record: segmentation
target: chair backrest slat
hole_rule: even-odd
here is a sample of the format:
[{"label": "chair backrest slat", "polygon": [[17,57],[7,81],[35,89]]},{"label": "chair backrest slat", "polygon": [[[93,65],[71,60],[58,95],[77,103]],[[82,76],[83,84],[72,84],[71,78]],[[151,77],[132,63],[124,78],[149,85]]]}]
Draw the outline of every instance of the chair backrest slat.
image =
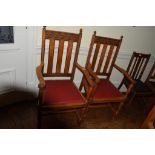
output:
[{"label": "chair backrest slat", "polygon": [[[138,59],[137,57],[137,60],[135,64],[135,67],[133,71],[132,76],[135,80],[136,78],[135,74],[136,76],[138,73],[138,68],[142,67],[141,66],[140,64],[141,58],[140,56]],[[136,73],[137,71],[137,74]]]},{"label": "chair backrest slat", "polygon": [[67,73],[69,72],[70,63],[71,57],[73,46],[73,42],[71,39],[68,43],[67,51],[66,60],[64,72]]},{"label": "chair backrest slat", "polygon": [[[86,68],[88,64],[91,64],[93,70],[97,75],[102,76],[106,76],[108,80],[109,76],[110,77],[113,67],[113,66],[115,62],[121,45],[123,36],[119,39],[110,38],[98,36],[96,36],[96,32],[94,32],[90,45],[89,52],[87,57]],[[93,52],[94,47],[96,44],[96,48],[94,54],[92,54]],[[100,51],[100,47],[103,46],[102,51],[101,49],[101,53]],[[98,58],[99,56],[99,60]]]},{"label": "chair backrest slat", "polygon": [[140,71],[141,67],[144,62],[144,58],[140,58],[142,59],[139,59],[139,63],[138,61],[139,65],[137,68],[137,71],[135,75],[135,79],[139,78],[138,77],[138,75]]},{"label": "chair backrest slat", "polygon": [[61,70],[62,59],[64,46],[64,41],[62,38],[59,42],[59,46],[58,50],[57,61],[56,69],[56,73],[59,74]]},{"label": "chair backrest slat", "polygon": [[47,72],[50,76],[52,74],[53,64],[54,53],[55,43],[54,39],[52,39],[54,38],[50,39],[49,52],[48,59],[48,63]]},{"label": "chair backrest slat", "polygon": [[133,76],[134,69],[137,63],[137,58],[138,60],[137,56],[134,60],[133,65],[131,70],[130,75]]},{"label": "chair backrest slat", "polygon": [[92,64],[92,69],[94,70],[96,62],[99,52],[100,47],[100,43],[98,43],[97,42],[96,47],[93,59]]},{"label": "chair backrest slat", "polygon": [[[46,30],[46,27],[43,27],[42,34],[42,39],[41,58],[41,62],[45,64],[47,63],[47,72],[44,68],[42,71],[44,76],[49,77],[70,77],[72,81],[75,73],[75,65],[77,61],[79,53],[80,44],[81,44],[82,33],[82,29],[80,29],[80,31],[78,34],[74,33],[65,32],[49,30]],[[47,45],[49,42],[49,48],[46,53],[45,50],[48,48]],[[44,60],[46,59],[45,54],[48,54],[48,60]],[[70,60],[72,59],[73,61]],[[47,61],[49,62],[44,62]]]},{"label": "chair backrest slat", "polygon": [[104,59],[107,47],[107,45],[106,43],[103,47],[99,61],[97,69],[97,73],[100,73],[101,72],[101,68],[103,60]]},{"label": "chair backrest slat", "polygon": [[107,71],[109,64],[112,54],[114,48],[113,44],[111,47],[110,45],[110,50],[109,50],[107,58],[105,64],[104,68],[103,73],[107,73]]}]

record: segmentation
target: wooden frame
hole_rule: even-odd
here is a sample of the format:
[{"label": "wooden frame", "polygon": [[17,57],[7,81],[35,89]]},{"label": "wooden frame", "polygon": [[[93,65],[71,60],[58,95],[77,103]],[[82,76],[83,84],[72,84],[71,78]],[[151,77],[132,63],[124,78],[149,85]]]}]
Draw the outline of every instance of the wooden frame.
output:
[{"label": "wooden frame", "polygon": [[155,61],[148,76],[145,82],[148,87],[155,93],[155,86],[152,84],[155,84]]},{"label": "wooden frame", "polygon": [[153,106],[153,107],[146,118],[141,126],[142,129],[154,129],[155,115],[155,106]]},{"label": "wooden frame", "polygon": [[[89,78],[89,74],[87,70],[86,69],[81,67],[77,62],[79,51],[82,35],[82,30],[81,28],[79,34],[64,32],[54,31],[50,30],[46,30],[46,27],[43,27],[42,36],[42,42],[41,57],[41,61],[40,65],[36,68],[36,72],[39,82],[38,86],[39,88],[39,95],[38,100],[39,98],[38,117],[38,128],[41,128],[41,122],[42,116],[54,113],[65,112],[76,112],[77,116],[77,118],[79,125],[82,121],[82,118],[77,111],[81,110],[82,114],[84,110],[88,105],[88,99],[94,86],[94,85],[93,81]],[[46,82],[43,77],[69,77],[69,79],[74,85],[77,89],[77,91],[81,94],[82,98],[84,98],[84,103],[77,103],[75,104],[69,103],[57,105],[47,105],[43,103],[43,93],[46,87]],[[73,81],[76,68],[80,70],[81,71],[83,75],[85,80],[85,84],[87,87],[87,95],[85,98],[78,89],[75,85]],[[44,64],[46,44],[46,40],[49,40],[48,63],[46,73],[44,70]],[[56,72],[53,71],[53,62],[55,51],[55,41],[58,40],[59,44],[57,53]],[[64,50],[64,42],[67,41],[68,45],[66,54],[66,58],[64,70],[62,71],[61,66],[62,68],[62,57]],[[72,56],[72,49],[75,48],[74,59],[73,59],[71,71],[69,70],[71,63],[70,61]],[[74,42],[76,42],[76,46],[72,47]]]},{"label": "wooden frame", "polygon": [[[95,83],[96,85],[96,87],[94,87],[89,100],[89,106],[90,108],[106,106],[110,107],[111,109],[114,113],[114,115],[117,115],[118,114],[128,95],[132,89],[135,83],[133,79],[128,75],[126,71],[115,64],[116,59],[122,42],[123,36],[119,39],[110,38],[98,36],[96,36],[96,31],[95,31],[92,37],[92,39],[90,45],[89,51],[86,64],[86,67],[91,77]],[[113,68],[117,69],[120,73],[124,75],[130,81],[130,85],[128,87],[127,92],[122,96],[124,97],[116,98],[104,98],[97,100],[99,99],[94,99],[93,96],[98,86],[98,84],[104,77],[109,81]],[[80,90],[82,90],[84,81],[82,80],[80,87]],[[113,104],[117,105],[114,103],[118,103],[118,107],[116,108],[114,108]],[[95,50],[94,50],[94,46],[96,45]],[[94,51],[94,55],[93,53],[93,49]],[[102,63],[105,62],[105,64]],[[108,49],[109,47],[109,51]],[[99,56],[99,60],[98,58]]]}]

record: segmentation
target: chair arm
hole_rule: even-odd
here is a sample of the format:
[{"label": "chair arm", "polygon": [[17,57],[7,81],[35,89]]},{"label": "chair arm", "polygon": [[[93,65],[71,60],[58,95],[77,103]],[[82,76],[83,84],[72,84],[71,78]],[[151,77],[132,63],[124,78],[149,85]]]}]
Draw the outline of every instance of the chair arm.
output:
[{"label": "chair arm", "polygon": [[124,74],[124,75],[131,83],[135,84],[136,82],[124,69],[115,64],[114,63],[114,67],[123,74]]},{"label": "chair arm", "polygon": [[82,73],[86,79],[89,85],[93,87],[96,85],[91,79],[88,71],[83,67],[81,67],[77,62],[75,65]]},{"label": "chair arm", "polygon": [[90,64],[88,62],[87,67],[87,69],[90,75],[94,78],[96,83],[98,84],[100,80],[98,77],[93,71]]},{"label": "chair arm", "polygon": [[114,67],[124,75],[130,82],[130,84],[128,88],[127,89],[127,93],[126,91],[125,97],[127,97],[127,96],[131,91],[136,82],[125,70],[118,66],[119,65],[114,64]]},{"label": "chair arm", "polygon": [[44,63],[41,63],[36,69],[36,71],[37,77],[39,81],[38,88],[42,88],[41,89],[45,87],[45,81],[42,74],[42,70],[44,65]]}]

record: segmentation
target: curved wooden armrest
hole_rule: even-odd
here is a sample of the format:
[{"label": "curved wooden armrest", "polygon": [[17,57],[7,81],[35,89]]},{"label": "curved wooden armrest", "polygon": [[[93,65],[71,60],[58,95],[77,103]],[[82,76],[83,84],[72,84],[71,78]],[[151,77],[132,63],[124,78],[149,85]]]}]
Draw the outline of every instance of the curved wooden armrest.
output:
[{"label": "curved wooden armrest", "polygon": [[90,75],[94,78],[96,83],[98,84],[100,80],[98,77],[93,71],[90,64],[88,62],[87,67],[87,69]]},{"label": "curved wooden armrest", "polygon": [[131,83],[135,84],[136,82],[124,69],[115,64],[114,63],[114,67],[123,74],[124,74],[124,75]]},{"label": "curved wooden armrest", "polygon": [[44,63],[41,63],[36,69],[37,79],[38,77],[39,82],[38,87],[41,88],[41,89],[45,87],[45,81],[42,74],[42,70],[44,65]]},{"label": "curved wooden armrest", "polygon": [[131,91],[133,87],[136,82],[125,70],[118,66],[119,65],[114,64],[114,67],[124,75],[130,82],[129,87],[127,89],[127,93],[126,91],[125,97],[127,97],[127,96]]},{"label": "curved wooden armrest", "polygon": [[96,85],[91,79],[88,71],[83,67],[82,67],[77,63],[75,64],[78,69],[82,72],[87,81],[90,86],[94,87]]}]

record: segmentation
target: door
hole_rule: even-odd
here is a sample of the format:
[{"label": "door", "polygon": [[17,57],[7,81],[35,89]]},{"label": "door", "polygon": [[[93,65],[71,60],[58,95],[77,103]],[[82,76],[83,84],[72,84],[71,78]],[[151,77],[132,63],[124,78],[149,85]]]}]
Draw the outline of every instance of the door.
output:
[{"label": "door", "polygon": [[27,27],[21,26],[14,26],[13,29],[14,39],[14,43],[1,43],[0,46],[0,94],[11,91],[15,88],[26,88],[27,74],[26,64],[27,62]]}]

